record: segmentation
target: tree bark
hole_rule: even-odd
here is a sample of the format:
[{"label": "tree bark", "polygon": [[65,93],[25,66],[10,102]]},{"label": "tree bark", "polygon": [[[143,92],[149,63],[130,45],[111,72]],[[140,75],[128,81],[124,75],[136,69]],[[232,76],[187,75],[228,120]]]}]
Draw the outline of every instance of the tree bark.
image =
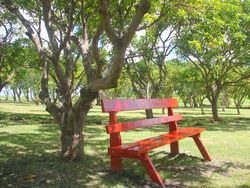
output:
[{"label": "tree bark", "polygon": [[83,159],[84,151],[83,143],[84,141],[84,137],[82,133],[84,122],[85,117],[78,119],[73,119],[73,122],[68,122],[65,126],[70,128],[75,127],[72,129],[65,129],[61,134],[61,144],[62,150],[61,148],[62,153],[62,157],[65,162],[77,161]]},{"label": "tree bark", "polygon": [[15,103],[16,101],[16,93],[15,89],[12,89],[13,95],[13,99]]},{"label": "tree bark", "polygon": [[[5,97],[5,101],[8,101],[9,96],[9,92],[8,89],[5,89],[4,91]],[[0,91],[1,91],[1,90],[0,89]]]},{"label": "tree bark", "polygon": [[5,85],[0,84],[0,92],[1,92]]},{"label": "tree bark", "polygon": [[195,96],[192,97],[193,105],[196,109],[198,106],[197,100]]},{"label": "tree bark", "polygon": [[218,112],[218,101],[220,93],[222,88],[220,84],[218,82],[217,84],[209,88],[208,86],[208,99],[210,102],[212,106],[212,113],[214,122],[220,121],[219,115]]},{"label": "tree bark", "polygon": [[223,102],[222,105],[222,111],[225,112],[225,106]]},{"label": "tree bark", "polygon": [[236,104],[237,114],[240,115],[240,105],[238,104]]},{"label": "tree bark", "polygon": [[62,121],[60,122],[61,130],[61,139],[62,153],[62,157],[65,162],[77,161],[83,159],[84,151],[84,145],[83,147],[84,139],[83,130],[85,119],[92,105],[92,103],[98,96],[98,92],[91,92],[90,90],[86,89],[83,88],[81,91],[81,95],[77,102],[76,102],[74,106],[69,109],[61,114],[60,118]]},{"label": "tree bark", "polygon": [[235,101],[235,105],[237,110],[237,114],[240,115],[240,103],[236,103]]},{"label": "tree bark", "polygon": [[151,109],[146,109],[148,110],[145,110],[147,120],[148,119],[154,118],[153,117],[153,110]]},{"label": "tree bark", "polygon": [[204,107],[203,103],[200,103],[200,107],[202,115],[206,114],[205,113],[204,111]]},{"label": "tree bark", "polygon": [[216,121],[220,121],[220,120],[218,112],[218,107],[217,102],[218,102],[216,97],[213,97],[211,102],[212,108],[213,119],[216,123]]},{"label": "tree bark", "polygon": [[19,103],[23,102],[21,100],[21,94],[17,92],[16,94],[17,94],[18,99]]},{"label": "tree bark", "polygon": [[30,94],[29,88],[26,88],[24,91],[24,96],[27,102],[31,101],[30,100],[29,92]]}]

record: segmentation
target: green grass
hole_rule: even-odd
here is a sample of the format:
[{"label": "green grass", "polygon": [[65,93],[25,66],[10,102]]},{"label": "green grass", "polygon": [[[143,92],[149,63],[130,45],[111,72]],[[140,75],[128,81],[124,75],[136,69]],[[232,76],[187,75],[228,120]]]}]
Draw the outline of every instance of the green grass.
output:
[{"label": "green grass", "polygon": [[[0,187],[115,187],[143,187],[144,185],[155,186],[149,179],[142,166],[139,161],[128,159],[124,159],[124,170],[118,173],[111,173],[109,170],[109,159],[107,155],[107,150],[109,138],[105,131],[104,125],[108,123],[108,115],[100,112],[100,107],[97,106],[92,109],[88,116],[84,134],[85,144],[85,159],[81,162],[66,164],[62,162],[59,156],[60,148],[60,132],[53,120],[44,110],[44,106],[38,106],[28,103],[0,103]],[[190,109],[180,108],[175,111],[184,114],[184,121],[180,122],[180,127],[205,127],[207,131],[202,134],[202,139],[209,152],[213,159],[212,163],[202,160],[199,151],[191,139],[185,139],[180,142],[180,147],[182,154],[174,157],[169,154],[169,145],[157,149],[150,153],[154,163],[161,176],[169,187],[233,187],[243,188],[250,187],[250,109],[241,109],[242,115],[236,115],[236,109],[226,109],[226,112],[220,112],[223,121],[216,123],[212,123],[210,109],[206,109],[206,115],[200,115],[200,109]],[[125,143],[149,137],[163,133],[167,128],[163,126],[159,126],[154,128],[140,129],[121,134]],[[137,111],[135,112],[119,113],[119,117],[123,120],[136,119],[144,117],[144,111]],[[155,111],[155,115],[160,115],[160,111]]]}]

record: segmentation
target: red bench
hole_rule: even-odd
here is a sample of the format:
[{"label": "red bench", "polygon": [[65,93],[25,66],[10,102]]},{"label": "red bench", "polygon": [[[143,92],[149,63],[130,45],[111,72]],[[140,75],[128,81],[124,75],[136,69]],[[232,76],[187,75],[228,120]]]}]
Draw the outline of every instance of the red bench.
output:
[{"label": "red bench", "polygon": [[[211,158],[205,148],[200,139],[200,133],[206,129],[202,128],[178,128],[177,121],[182,120],[182,115],[174,115],[173,110],[174,107],[178,107],[178,103],[176,99],[171,98],[169,99],[106,99],[102,100],[102,112],[109,112],[109,125],[106,126],[106,130],[109,135],[110,133],[110,146],[108,149],[108,153],[111,158],[111,171],[118,171],[122,169],[122,158],[128,158],[137,159],[141,160],[146,170],[152,181],[157,183],[163,187],[165,187],[163,181],[156,170],[151,160],[148,155],[148,152],[163,145],[170,144],[170,149],[171,153],[179,154],[179,148],[178,141],[187,137],[192,137],[194,140],[202,155],[205,160],[211,161]],[[169,133],[164,134],[154,137],[134,142],[135,143],[122,144],[122,139],[119,132],[126,131],[149,126],[155,126],[160,124],[169,124]],[[168,108],[168,116],[157,117],[150,119],[136,120],[138,121],[118,123],[117,112],[124,111],[154,109],[158,108]]]}]

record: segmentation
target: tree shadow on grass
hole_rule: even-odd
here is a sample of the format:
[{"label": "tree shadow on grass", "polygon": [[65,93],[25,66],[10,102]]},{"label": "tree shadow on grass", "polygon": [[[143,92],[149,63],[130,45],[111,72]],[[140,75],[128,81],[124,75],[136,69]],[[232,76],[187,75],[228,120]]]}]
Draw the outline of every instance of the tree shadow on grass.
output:
[{"label": "tree shadow on grass", "polygon": [[[3,127],[15,125],[27,125],[46,124],[56,124],[56,122],[51,115],[47,114],[37,114],[21,113],[1,112],[0,110],[0,127]],[[92,115],[88,115],[85,122],[86,125],[107,125],[108,123],[108,118],[105,118],[101,116]]]},{"label": "tree shadow on grass", "polygon": [[0,113],[0,127],[2,127],[14,125],[23,125],[40,124],[46,124],[55,123],[54,119],[49,115],[47,114],[37,114],[19,113],[1,112]]},{"label": "tree shadow on grass", "polygon": [[[161,151],[159,152],[155,152],[151,155],[154,160],[152,161],[160,172],[170,172],[172,173],[167,173],[168,177],[163,173],[163,178],[169,178],[172,180],[166,182],[167,185],[175,187],[186,187],[187,184],[191,184],[194,182],[198,182],[200,187],[202,187],[202,184],[209,185],[213,183],[210,177],[212,174],[216,173],[222,176],[230,176],[229,173],[232,169],[245,169],[250,170],[250,165],[243,164],[224,161],[214,161],[208,162],[203,160],[203,159],[185,154],[181,154],[174,156],[165,152]],[[161,156],[162,158],[157,158],[157,156]],[[162,157],[164,155],[167,157]]]},{"label": "tree shadow on grass", "polygon": [[[229,172],[233,169],[245,169],[250,170],[250,165],[244,165],[244,164],[220,161],[205,162],[203,159],[186,155],[187,154],[180,154],[174,157],[169,154],[165,152],[155,152],[150,155],[157,170],[160,174],[164,182],[167,187],[176,188],[181,188],[188,187],[188,185],[196,183],[197,187],[212,185],[213,181],[210,176],[216,172],[219,176],[229,176]],[[146,185],[149,187],[160,187],[151,181],[148,176],[140,161],[136,160],[128,159],[123,160],[124,168],[121,172],[113,173],[106,173],[103,177],[103,179],[111,183],[118,182],[126,187],[142,187]],[[158,158],[159,154],[162,157]]]},{"label": "tree shadow on grass", "polygon": [[202,127],[206,128],[207,131],[222,131],[226,132],[245,131],[250,131],[250,117],[236,117],[238,118],[232,117],[223,117],[221,121],[219,122],[211,123],[210,120],[202,117],[185,117],[184,121],[182,121],[180,122],[180,126],[187,127]]},{"label": "tree shadow on grass", "polygon": [[[107,148],[109,143],[109,139],[103,126],[103,117],[89,117],[86,122],[88,126],[84,127],[86,152],[85,158],[82,162],[78,162],[66,164],[62,162],[59,156],[60,146],[60,135],[59,128],[53,124],[46,124],[38,125],[38,130],[34,133],[18,133],[0,132],[0,141],[7,144],[1,144],[0,151],[1,162],[0,169],[0,187],[7,187],[11,185],[15,187],[97,187],[101,185],[108,187],[114,187],[118,186],[125,187],[142,187],[146,185],[153,187],[158,187],[151,182],[140,162],[135,160],[127,159],[124,160],[124,170],[118,173],[113,173],[109,172],[109,158],[107,154]],[[187,183],[195,182],[201,185],[207,185],[211,183],[210,174],[215,172],[221,175],[227,175],[230,168],[234,168],[249,169],[249,166],[237,163],[225,162],[214,162],[208,163],[198,158],[185,155],[180,155],[173,157],[164,152],[152,152],[151,156],[156,167],[165,181],[167,186],[172,187],[186,187]],[[238,126],[233,124],[230,118],[223,124],[207,124],[206,120],[204,124],[208,131],[229,129],[229,131],[248,130],[247,124],[250,118],[236,118],[233,122],[241,121]],[[49,115],[42,115],[18,114],[18,117],[25,117],[23,121],[27,121],[23,124],[37,124],[38,121],[45,122]],[[192,119],[187,119],[186,123],[196,121],[201,123],[204,119],[189,117]],[[155,131],[160,131],[167,130],[165,126],[160,126]],[[14,118],[16,114],[7,113]],[[19,120],[14,125],[20,124]],[[182,124],[185,125],[185,120]]]},{"label": "tree shadow on grass", "polygon": [[[56,126],[48,125],[41,125],[38,133],[26,133],[12,134],[5,132],[0,135],[1,141],[5,141],[9,143],[1,146],[1,158],[5,158],[1,162],[1,172],[0,176],[1,180],[0,186],[5,187],[11,186],[18,187],[97,187],[101,185],[108,187],[114,187],[118,186],[125,187],[142,187],[146,185],[153,187],[157,187],[157,185],[152,183],[149,178],[144,169],[139,161],[128,159],[124,159],[124,169],[118,173],[113,173],[109,172],[109,158],[107,154],[108,141],[108,137],[103,137],[101,128],[88,126],[86,134],[92,137],[86,140],[87,151],[84,160],[80,162],[70,163],[63,163],[59,157],[59,137]],[[210,184],[209,173],[216,172],[220,174],[226,174],[230,168],[250,168],[249,166],[227,162],[215,163],[209,163],[205,162],[199,158],[187,156],[186,154],[173,157],[164,152],[152,152],[151,156],[156,167],[169,187],[184,187],[187,185],[183,182],[197,182],[203,184]]]}]

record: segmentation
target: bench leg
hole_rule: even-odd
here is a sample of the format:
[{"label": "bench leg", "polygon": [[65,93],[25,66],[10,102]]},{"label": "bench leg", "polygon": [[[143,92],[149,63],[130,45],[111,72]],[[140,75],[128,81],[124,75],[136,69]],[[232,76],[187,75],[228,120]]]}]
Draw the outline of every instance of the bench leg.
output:
[{"label": "bench leg", "polygon": [[200,138],[200,134],[195,135],[193,137],[194,141],[196,144],[202,155],[205,160],[210,161],[212,160],[207,151]]},{"label": "bench leg", "polygon": [[145,154],[141,156],[141,160],[147,172],[147,173],[150,177],[152,181],[158,184],[164,188],[166,187],[163,182],[163,181],[155,168],[155,167],[152,162],[152,160],[147,156],[149,155]]},{"label": "bench leg", "polygon": [[122,158],[120,157],[116,157],[112,156],[110,157],[111,161],[111,168],[110,166],[111,171],[120,171],[122,168]]},{"label": "bench leg", "polygon": [[176,142],[174,142],[170,144],[170,148],[171,154],[179,154],[179,145],[178,141]]}]

